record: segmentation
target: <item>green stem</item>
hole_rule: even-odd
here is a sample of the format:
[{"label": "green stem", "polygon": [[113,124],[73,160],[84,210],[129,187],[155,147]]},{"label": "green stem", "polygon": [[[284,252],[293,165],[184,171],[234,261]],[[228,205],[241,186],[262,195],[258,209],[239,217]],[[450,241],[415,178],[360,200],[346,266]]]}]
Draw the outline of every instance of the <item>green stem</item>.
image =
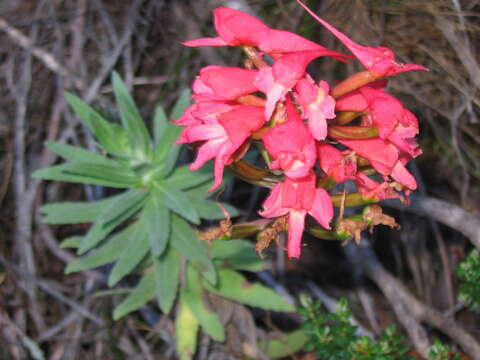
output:
[{"label": "green stem", "polygon": [[249,222],[245,222],[232,225],[231,230],[231,239],[248,237],[257,233],[265,229],[274,219],[260,219],[255,221]]},{"label": "green stem", "polygon": [[317,238],[324,240],[328,240],[341,241],[346,240],[347,236],[342,235],[338,234],[334,231],[327,230],[319,226],[311,226],[307,227],[308,234],[309,233]]},{"label": "green stem", "polygon": [[[375,199],[371,198],[367,198],[363,197],[360,193],[356,192],[357,193],[350,193],[345,195],[345,200],[344,205],[347,206],[357,206],[369,204],[378,202]],[[335,207],[340,207],[342,203],[343,194],[334,194],[336,195],[331,195],[332,202]]]},{"label": "green stem", "polygon": [[237,177],[249,183],[260,186],[270,188],[274,187],[279,181],[281,181],[280,177],[274,175],[268,171],[255,166],[241,159],[234,162],[228,166],[229,170]]},{"label": "green stem", "polygon": [[366,139],[376,137],[378,136],[378,129],[373,126],[347,126],[333,125],[328,127],[328,136],[337,139],[346,139],[344,140],[353,139]]}]

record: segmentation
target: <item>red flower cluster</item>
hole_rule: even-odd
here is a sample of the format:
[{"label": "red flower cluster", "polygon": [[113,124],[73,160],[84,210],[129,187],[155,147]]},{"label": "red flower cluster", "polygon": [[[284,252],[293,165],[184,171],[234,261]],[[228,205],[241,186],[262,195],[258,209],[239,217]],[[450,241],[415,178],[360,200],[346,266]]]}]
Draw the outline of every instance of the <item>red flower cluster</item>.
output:
[{"label": "red flower cluster", "polygon": [[[286,179],[275,186],[265,201],[259,215],[270,218],[288,215],[288,257],[299,257],[306,214],[312,215],[323,228],[329,229],[333,214],[332,200],[325,189],[317,187],[317,181],[328,178],[337,183],[349,180],[355,181],[358,190],[364,197],[378,200],[397,197],[401,199],[417,186],[415,180],[405,167],[406,162],[421,153],[414,138],[418,131],[418,123],[414,115],[396,99],[384,91],[386,80],[381,78],[412,70],[427,70],[421,66],[413,64],[396,64],[391,49],[365,47],[355,43],[342,33],[312,13],[314,17],[343,42],[367,70],[354,75],[338,84],[332,90],[326,81],[315,82],[306,72],[307,65],[316,58],[326,56],[341,61],[348,61],[352,56],[333,51],[290,32],[270,28],[256,18],[240,11],[228,8],[216,8],[213,13],[218,37],[204,38],[184,42],[184,46],[241,46],[250,59],[248,68],[208,66],[201,70],[193,85],[194,102],[176,123],[185,127],[176,143],[198,143],[197,156],[191,167],[195,171],[209,160],[214,159],[214,190],[221,184],[224,167],[241,158],[247,150],[252,139],[261,140],[267,153],[270,170],[282,171]],[[369,176],[374,172],[380,174],[380,183]]]}]

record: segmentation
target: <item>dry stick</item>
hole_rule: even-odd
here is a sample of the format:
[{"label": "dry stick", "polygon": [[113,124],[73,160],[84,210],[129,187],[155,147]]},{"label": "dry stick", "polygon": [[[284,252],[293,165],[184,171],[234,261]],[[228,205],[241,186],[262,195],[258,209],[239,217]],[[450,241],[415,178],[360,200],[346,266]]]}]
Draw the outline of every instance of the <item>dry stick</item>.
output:
[{"label": "dry stick", "polygon": [[[373,251],[369,254],[372,259],[366,258],[365,254],[360,253],[360,249],[367,248],[366,244],[368,240],[364,239],[359,247],[355,247],[351,244],[347,245],[345,249],[347,256],[355,262],[357,266],[362,266],[361,270],[365,271],[367,276],[368,276],[376,283],[391,305],[398,320],[403,326],[407,332],[415,348],[423,357],[428,358],[428,353],[431,345],[430,344],[426,331],[411,313],[406,305],[397,295],[394,287],[390,283],[383,281],[385,278],[377,278],[367,270],[369,270],[367,263],[377,260]],[[378,266],[381,266],[378,262]]]},{"label": "dry stick", "polygon": [[404,211],[412,212],[416,214],[430,218],[442,223],[458,231],[470,239],[470,240],[475,247],[480,248],[480,218],[470,213],[458,206],[442,200],[431,197],[417,196],[412,196],[412,201],[410,205],[406,205],[396,201],[385,201],[381,204]]},{"label": "dry stick", "polygon": [[[32,241],[32,221],[31,204],[33,204],[33,197],[28,192],[28,175],[26,153],[26,130],[27,126],[26,122],[28,98],[31,89],[32,63],[32,53],[27,51],[24,61],[20,63],[23,69],[17,82],[13,79],[14,69],[14,63],[10,62],[11,67],[6,76],[9,89],[16,102],[16,113],[14,125],[14,166],[13,183],[15,203],[15,228],[14,232],[15,244],[21,267],[34,276],[37,272],[33,251]],[[36,300],[37,294],[35,284],[28,282],[24,285],[26,286],[30,306],[28,307],[35,325],[40,331],[46,327],[45,322],[38,308],[38,304]],[[32,31],[32,35],[36,38],[37,28],[33,26]]]},{"label": "dry stick", "polygon": [[356,249],[357,256],[363,259],[362,263],[368,277],[374,281],[382,290],[392,304],[405,311],[404,315],[410,322],[413,315],[417,323],[421,321],[428,323],[442,332],[447,335],[458,344],[475,360],[480,360],[480,345],[473,336],[466,331],[452,319],[445,316],[439,312],[427,306],[420,301],[409,292],[402,283],[389,273],[381,264],[372,249],[365,242]]},{"label": "dry stick", "polygon": [[70,306],[73,310],[77,311],[81,315],[89,319],[96,324],[100,326],[104,326],[104,321],[80,304],[68,298],[62,294],[52,286],[54,282],[52,281],[36,279],[33,275],[23,270],[17,266],[7,261],[4,257],[0,255],[0,264],[13,271],[21,278],[27,282],[32,283],[36,285],[46,293],[57,299],[62,302]]},{"label": "dry stick", "polygon": [[[22,32],[8,24],[8,23],[4,18],[0,18],[0,30],[5,31],[8,36],[18,45],[29,52],[34,56],[40,60],[45,66],[54,72],[62,76],[71,78],[72,76],[69,71],[58,62],[53,56],[53,55],[38,47],[34,46],[34,42],[29,37],[25,36]],[[74,81],[75,87],[82,88],[83,86],[81,80],[75,77]]]},{"label": "dry stick", "polygon": [[[438,223],[431,219],[428,219],[430,225],[433,231],[440,255],[441,261],[442,262],[444,279],[446,284],[448,297],[448,302],[449,308],[454,308],[455,304],[455,291],[454,291],[450,258],[448,254],[447,248],[443,236],[440,231]],[[423,179],[419,170],[415,162],[413,162],[411,167],[416,179],[418,179],[419,187],[419,192],[422,196],[426,196],[425,185]]]},{"label": "dry stick", "polygon": [[42,351],[36,342],[26,335],[24,331],[16,324],[9,317],[7,313],[0,313],[0,323],[2,328],[6,329],[8,328],[11,332],[16,334],[20,339],[25,348],[27,349],[32,359],[37,360],[44,360],[45,357]]}]

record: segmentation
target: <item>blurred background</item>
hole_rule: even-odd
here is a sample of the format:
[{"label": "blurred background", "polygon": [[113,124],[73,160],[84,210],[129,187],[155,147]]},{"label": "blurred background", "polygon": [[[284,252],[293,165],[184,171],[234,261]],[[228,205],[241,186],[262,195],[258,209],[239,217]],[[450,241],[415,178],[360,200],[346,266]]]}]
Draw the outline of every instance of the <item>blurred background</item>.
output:
[{"label": "blurred background", "polygon": [[[93,296],[106,285],[95,271],[64,276],[64,266],[75,258],[74,254],[58,247],[58,239],[85,232],[89,225],[49,227],[41,224],[37,207],[46,202],[72,200],[92,200],[102,198],[106,190],[62,183],[43,183],[28,176],[32,171],[59,162],[53,153],[44,150],[44,141],[53,140],[94,148],[94,142],[67,106],[63,94],[69,90],[106,113],[115,111],[110,84],[111,70],[118,70],[132,91],[143,115],[149,119],[157,102],[169,107],[184,89],[189,87],[200,68],[208,64],[239,66],[243,61],[241,52],[230,48],[183,48],[180,43],[185,40],[214,35],[211,12],[217,6],[234,7],[258,16],[271,27],[296,32],[329,48],[346,52],[344,47],[291,0],[179,0],[175,1],[159,0],[2,0],[0,7],[0,359],[153,359],[174,358],[174,333],[171,318],[158,314],[155,323],[148,321],[148,313],[134,314],[114,323],[110,312],[119,299],[115,296]],[[429,336],[444,336],[446,329],[415,313],[432,309],[446,316],[479,341],[480,335],[479,316],[458,303],[458,279],[454,268],[472,250],[471,239],[480,233],[480,128],[479,124],[480,84],[479,42],[480,38],[480,0],[441,0],[427,1],[405,0],[320,0],[307,2],[315,12],[361,44],[371,46],[385,45],[394,50],[399,61],[417,63],[428,67],[431,71],[402,74],[390,80],[388,90],[418,116],[421,128],[419,139],[423,153],[410,168],[420,185],[409,209],[390,203],[385,205],[385,211],[396,218],[402,227],[401,232],[378,228],[370,237],[371,248],[363,255],[375,256],[378,273],[395,276],[398,285],[421,302],[422,308],[409,308],[407,299],[403,304],[412,315],[412,324],[427,323],[423,331]],[[347,296],[361,326],[376,334],[395,321],[416,347],[421,346],[401,319],[395,299],[373,269],[362,264],[362,253],[353,247],[307,237],[301,261],[289,261],[273,245],[266,253],[271,284],[294,297],[305,291],[325,301]],[[240,208],[241,220],[254,219],[266,192],[234,180],[221,197]],[[316,80],[326,80],[332,83],[360,69],[357,63],[337,64],[326,58],[311,64],[309,71]],[[207,342],[198,359],[234,359],[233,350],[249,330],[246,323],[237,325],[237,336],[216,347]],[[292,330],[300,318],[274,320],[254,312],[249,314],[258,332]],[[434,210],[452,211],[442,215]],[[442,202],[427,202],[439,198]]]}]

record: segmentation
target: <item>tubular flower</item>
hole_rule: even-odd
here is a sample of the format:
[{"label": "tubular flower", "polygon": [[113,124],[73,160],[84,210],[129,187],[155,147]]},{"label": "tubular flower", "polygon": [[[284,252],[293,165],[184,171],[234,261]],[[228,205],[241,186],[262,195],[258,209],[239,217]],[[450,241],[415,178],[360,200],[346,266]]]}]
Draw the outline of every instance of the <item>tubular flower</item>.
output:
[{"label": "tubular flower", "polygon": [[263,204],[263,210],[259,212],[262,217],[272,218],[282,216],[288,214],[288,233],[287,252],[289,258],[299,258],[301,253],[301,240],[305,225],[305,218],[307,213],[313,216],[321,226],[327,229],[331,229],[329,223],[333,216],[333,208],[331,199],[326,191],[315,187],[316,176],[312,172],[304,178],[296,179],[286,178],[284,182],[276,185],[271,192]]},{"label": "tubular flower", "polygon": [[181,44],[191,47],[206,46],[254,46],[259,48],[263,52],[270,54],[275,58],[287,53],[309,51],[317,52],[317,56],[330,56],[341,61],[346,61],[350,56],[334,51],[328,49],[322,46],[293,33],[282,30],[272,29],[255,17],[236,9],[220,7],[214,10],[214,23],[218,36],[213,38],[203,38],[187,41]]},{"label": "tubular flower", "polygon": [[176,143],[191,143],[199,141],[205,142],[198,149],[196,160],[190,166],[190,170],[197,170],[209,160],[215,158],[214,171],[214,184],[209,191],[213,191],[221,184],[222,180],[224,167],[232,162],[234,153],[241,148],[245,141],[249,138],[253,131],[257,130],[264,124],[263,112],[263,108],[254,106],[243,105],[239,105],[226,112],[222,113],[217,116],[218,120],[213,120],[208,123],[193,125],[187,128],[184,137],[180,138]]},{"label": "tubular flower", "polygon": [[327,134],[327,119],[332,119],[336,117],[334,112],[335,104],[335,100],[329,94],[329,84],[325,81],[320,81],[318,87],[309,76],[299,81],[296,86],[297,101],[302,109],[304,118],[308,119],[308,126],[313,136],[317,140],[322,140],[326,138]]},{"label": "tubular flower", "polygon": [[275,169],[282,169],[287,177],[294,178],[299,178],[307,176],[314,165],[316,160],[316,153],[315,142],[308,129],[301,120],[297,111],[291,101],[287,100],[286,104],[288,120],[276,126],[267,132],[263,138],[263,142],[267,151],[273,157],[274,161],[270,164],[270,168]]},{"label": "tubular flower", "polygon": [[415,70],[421,70],[428,71],[428,69],[418,64],[400,64],[395,61],[395,55],[392,50],[386,47],[368,47],[357,44],[344,34],[324,20],[319,17],[314,13],[300,0],[296,0],[308,13],[324,26],[340,40],[353,54],[362,64],[362,65],[376,77],[381,77],[392,76],[404,72]]},{"label": "tubular flower", "polygon": [[317,145],[318,155],[320,167],[329,177],[333,178],[336,182],[340,183],[350,179],[354,179],[357,172],[357,165],[355,155],[352,151],[341,151],[334,147],[324,142],[318,142]]}]

